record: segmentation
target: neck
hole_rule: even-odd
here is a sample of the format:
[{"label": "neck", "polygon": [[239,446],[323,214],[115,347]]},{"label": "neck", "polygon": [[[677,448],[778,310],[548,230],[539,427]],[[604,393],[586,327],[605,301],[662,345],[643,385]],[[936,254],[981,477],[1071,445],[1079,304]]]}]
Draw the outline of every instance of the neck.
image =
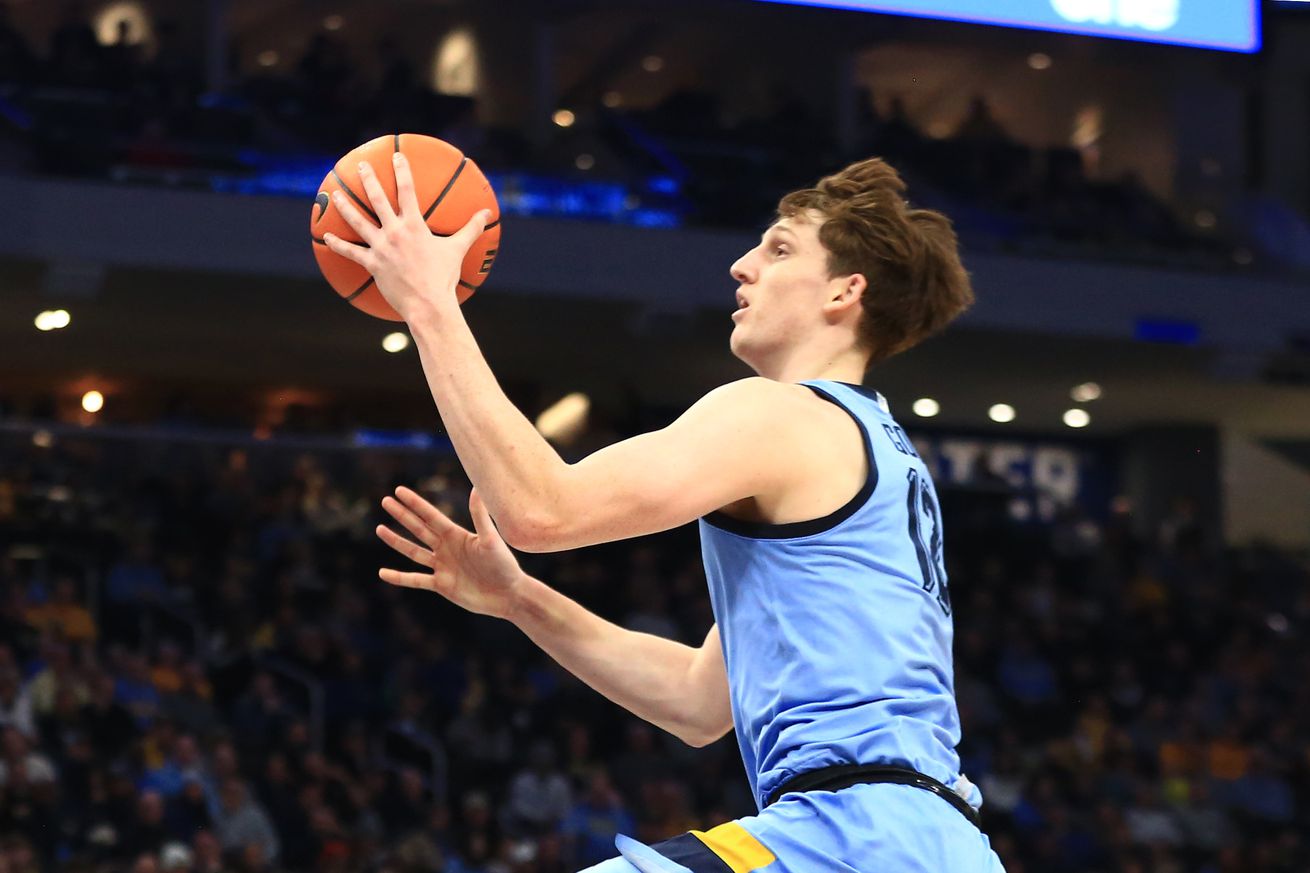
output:
[{"label": "neck", "polygon": [[863,382],[868,357],[867,353],[855,348],[848,348],[841,350],[795,348],[764,366],[755,368],[760,375],[777,381],[792,383],[810,380],[828,380],[859,384]]}]

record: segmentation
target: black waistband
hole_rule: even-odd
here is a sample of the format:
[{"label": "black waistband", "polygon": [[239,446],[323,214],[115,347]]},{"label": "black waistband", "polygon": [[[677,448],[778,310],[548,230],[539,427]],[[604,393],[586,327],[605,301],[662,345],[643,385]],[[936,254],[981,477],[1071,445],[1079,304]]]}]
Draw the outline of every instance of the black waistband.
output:
[{"label": "black waistband", "polygon": [[979,812],[957,793],[935,779],[911,769],[884,765],[840,765],[801,773],[779,785],[768,797],[765,806],[772,805],[786,793],[818,790],[835,791],[858,784],[873,783],[889,783],[910,785],[929,791],[942,797],[977,827],[981,828],[981,820]]}]

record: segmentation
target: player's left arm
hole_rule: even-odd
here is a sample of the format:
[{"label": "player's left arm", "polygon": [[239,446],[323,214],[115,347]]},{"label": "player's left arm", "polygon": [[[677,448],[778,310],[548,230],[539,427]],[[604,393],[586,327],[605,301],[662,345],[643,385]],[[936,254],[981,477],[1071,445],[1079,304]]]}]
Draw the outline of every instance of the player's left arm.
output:
[{"label": "player's left arm", "polygon": [[486,215],[477,215],[453,238],[434,237],[422,220],[407,160],[396,154],[397,207],[393,209],[370,167],[362,164],[360,176],[382,226],[376,226],[343,197],[335,198],[336,207],[367,245],[358,246],[325,236],[330,249],[359,263],[372,274],[381,293],[405,319],[414,338],[432,396],[462,464],[509,543],[526,551],[556,551],[670,529],[737,500],[773,492],[795,473],[801,421],[778,408],[794,388],[761,378],[744,379],[712,391],[667,428],[618,443],[569,466],[502,392],[465,321],[454,291],[463,257],[481,231]]}]

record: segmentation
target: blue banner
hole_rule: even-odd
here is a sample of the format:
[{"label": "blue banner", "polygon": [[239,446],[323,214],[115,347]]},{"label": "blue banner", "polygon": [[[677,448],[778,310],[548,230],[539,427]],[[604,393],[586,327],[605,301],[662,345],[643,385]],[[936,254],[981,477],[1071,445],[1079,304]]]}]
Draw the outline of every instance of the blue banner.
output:
[{"label": "blue banner", "polygon": [[1260,49],[1259,0],[1005,0],[1004,4],[993,0],[763,0],[769,2],[831,7],[919,17],[962,21],[1244,52],[1254,52]]}]

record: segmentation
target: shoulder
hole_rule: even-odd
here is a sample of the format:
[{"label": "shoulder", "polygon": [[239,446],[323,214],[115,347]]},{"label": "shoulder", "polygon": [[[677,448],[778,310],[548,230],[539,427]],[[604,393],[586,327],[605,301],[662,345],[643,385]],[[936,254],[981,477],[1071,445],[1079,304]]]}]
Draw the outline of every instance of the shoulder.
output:
[{"label": "shoulder", "polygon": [[813,428],[824,415],[820,408],[832,406],[804,385],[780,382],[756,376],[727,383],[710,391],[684,413],[682,423],[739,439],[755,439],[755,445],[745,444],[760,451],[785,450],[792,437],[799,437]]},{"label": "shoulder", "polygon": [[750,377],[722,385],[705,395],[684,414],[685,422],[703,433],[725,437],[734,448],[735,456],[743,460],[758,462],[777,460],[794,461],[798,455],[821,448],[837,433],[854,429],[850,412],[803,384],[776,381],[762,377]]},{"label": "shoulder", "polygon": [[804,385],[782,382],[758,376],[754,376],[727,383],[714,389],[705,395],[692,407],[724,412],[737,412],[748,415],[756,412],[776,414],[780,411],[818,399],[813,391]]}]

